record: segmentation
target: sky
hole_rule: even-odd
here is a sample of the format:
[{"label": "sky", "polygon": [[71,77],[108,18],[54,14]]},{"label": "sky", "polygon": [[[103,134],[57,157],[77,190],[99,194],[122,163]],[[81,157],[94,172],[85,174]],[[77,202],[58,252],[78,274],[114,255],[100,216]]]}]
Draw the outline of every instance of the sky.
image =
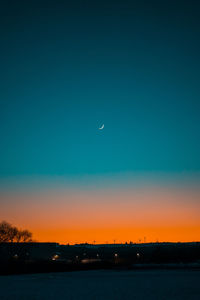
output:
[{"label": "sky", "polygon": [[[200,208],[200,89],[200,5],[199,1],[154,1],[120,1],[58,1],[1,1],[0,8],[0,143],[0,218],[20,227],[30,229],[37,241],[57,241],[63,243],[130,241],[146,240],[151,241],[187,241],[200,240],[200,220],[197,214]],[[104,123],[104,130],[98,129]]]}]

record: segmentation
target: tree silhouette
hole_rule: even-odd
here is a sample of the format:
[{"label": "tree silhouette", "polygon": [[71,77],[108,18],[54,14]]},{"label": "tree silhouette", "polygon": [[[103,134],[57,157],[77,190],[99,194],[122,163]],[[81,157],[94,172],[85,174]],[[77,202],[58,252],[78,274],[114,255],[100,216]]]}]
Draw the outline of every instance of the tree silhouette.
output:
[{"label": "tree silhouette", "polygon": [[16,227],[5,221],[2,221],[0,224],[0,243],[5,242],[18,242],[16,243],[25,242],[31,242],[32,240],[32,233],[27,230],[21,230]]}]

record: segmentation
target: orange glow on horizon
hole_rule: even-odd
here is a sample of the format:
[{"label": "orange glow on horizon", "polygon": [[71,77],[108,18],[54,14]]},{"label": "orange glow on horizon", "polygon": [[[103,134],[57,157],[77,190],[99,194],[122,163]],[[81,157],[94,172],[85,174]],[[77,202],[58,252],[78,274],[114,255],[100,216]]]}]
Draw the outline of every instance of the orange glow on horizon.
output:
[{"label": "orange glow on horizon", "polygon": [[134,242],[132,243],[149,242],[190,242],[199,241],[200,231],[200,227],[168,227],[160,227],[148,228],[150,227],[142,228],[130,228],[96,229],[79,229],[73,230],[63,229],[51,230],[37,229],[33,230],[35,239],[38,241],[45,242],[57,242],[63,244],[90,243],[95,244],[117,243]]},{"label": "orange glow on horizon", "polygon": [[33,232],[33,238],[38,241],[45,242],[57,242],[65,244],[83,243],[88,242],[104,243],[139,242],[150,242],[161,241],[181,242],[200,241],[200,221],[199,217],[200,205],[199,201],[200,197],[200,190],[195,190],[168,188],[144,188],[140,189],[95,191],[73,191],[60,190],[18,194],[5,193],[1,195],[2,204],[0,214],[0,220],[5,220],[21,228],[26,228]]}]

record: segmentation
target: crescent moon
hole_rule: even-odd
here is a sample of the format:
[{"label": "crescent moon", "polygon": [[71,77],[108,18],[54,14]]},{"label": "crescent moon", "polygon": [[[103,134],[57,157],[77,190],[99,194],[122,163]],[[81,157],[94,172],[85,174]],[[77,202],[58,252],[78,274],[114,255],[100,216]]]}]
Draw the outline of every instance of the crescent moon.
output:
[{"label": "crescent moon", "polygon": [[101,130],[104,128],[104,124],[98,129]]}]

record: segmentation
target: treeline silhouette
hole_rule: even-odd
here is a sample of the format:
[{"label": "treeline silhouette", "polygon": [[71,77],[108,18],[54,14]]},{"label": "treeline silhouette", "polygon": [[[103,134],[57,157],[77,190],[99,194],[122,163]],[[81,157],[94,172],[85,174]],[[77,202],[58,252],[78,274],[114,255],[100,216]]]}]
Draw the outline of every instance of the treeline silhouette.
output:
[{"label": "treeline silhouette", "polygon": [[11,224],[5,221],[2,221],[0,224],[0,243],[6,243],[4,242],[13,243],[17,243],[32,242],[32,233],[28,230],[23,230],[19,229]]}]

